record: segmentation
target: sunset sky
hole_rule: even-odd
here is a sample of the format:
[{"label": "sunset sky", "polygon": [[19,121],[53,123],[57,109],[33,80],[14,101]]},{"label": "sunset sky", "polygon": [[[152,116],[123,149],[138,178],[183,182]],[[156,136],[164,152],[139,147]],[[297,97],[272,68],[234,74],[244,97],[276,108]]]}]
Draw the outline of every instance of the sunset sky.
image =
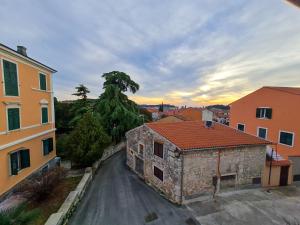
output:
[{"label": "sunset sky", "polygon": [[90,98],[97,98],[102,91],[102,74],[114,70],[126,72],[140,85],[140,90],[132,99],[139,103],[157,104],[162,102],[180,105],[197,106],[221,103],[228,103],[262,86],[300,86],[300,9],[280,0],[236,0],[232,1],[208,0],[171,0],[167,1],[155,0],[85,0],[42,0],[1,0],[0,15],[0,42],[15,49],[17,45],[27,46],[28,55],[58,70],[54,78],[55,94],[60,100],[71,99],[75,86],[81,83],[87,86],[91,91]]}]

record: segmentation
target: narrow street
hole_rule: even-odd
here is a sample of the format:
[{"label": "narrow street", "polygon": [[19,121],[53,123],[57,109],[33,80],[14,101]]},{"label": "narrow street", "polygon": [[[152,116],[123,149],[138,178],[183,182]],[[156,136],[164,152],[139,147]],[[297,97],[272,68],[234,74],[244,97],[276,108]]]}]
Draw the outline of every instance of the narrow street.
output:
[{"label": "narrow street", "polygon": [[148,186],[126,167],[125,162],[125,152],[120,152],[109,159],[102,165],[89,189],[79,205],[70,221],[69,225],[141,225],[146,223],[145,219],[149,214],[154,213],[157,215],[157,219],[146,224],[154,225],[185,225],[183,224],[193,225],[197,223],[191,221],[191,212],[187,210],[184,206],[181,207],[174,205],[166,200]]}]

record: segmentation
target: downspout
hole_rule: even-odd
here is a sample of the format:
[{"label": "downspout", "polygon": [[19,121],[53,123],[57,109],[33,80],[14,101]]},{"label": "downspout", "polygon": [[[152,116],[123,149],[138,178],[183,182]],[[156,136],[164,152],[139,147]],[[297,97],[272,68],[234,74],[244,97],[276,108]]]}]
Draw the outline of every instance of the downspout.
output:
[{"label": "downspout", "polygon": [[218,154],[217,169],[217,182],[216,193],[219,193],[220,189],[220,182],[221,178],[220,165],[221,158],[220,151],[222,150],[218,150]]},{"label": "downspout", "polygon": [[181,193],[180,200],[180,204],[184,203],[183,202],[183,179],[184,165],[184,158],[183,154],[181,154],[182,158],[181,167],[182,165],[181,174],[181,191],[180,189]]}]

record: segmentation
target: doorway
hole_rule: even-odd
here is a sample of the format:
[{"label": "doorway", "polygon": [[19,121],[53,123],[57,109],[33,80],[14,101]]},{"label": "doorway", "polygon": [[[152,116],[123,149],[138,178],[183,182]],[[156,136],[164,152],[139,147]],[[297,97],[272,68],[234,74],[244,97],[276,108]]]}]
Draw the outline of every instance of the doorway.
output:
[{"label": "doorway", "polygon": [[280,186],[286,186],[288,183],[289,167],[290,166],[283,166],[281,167],[280,176]]}]

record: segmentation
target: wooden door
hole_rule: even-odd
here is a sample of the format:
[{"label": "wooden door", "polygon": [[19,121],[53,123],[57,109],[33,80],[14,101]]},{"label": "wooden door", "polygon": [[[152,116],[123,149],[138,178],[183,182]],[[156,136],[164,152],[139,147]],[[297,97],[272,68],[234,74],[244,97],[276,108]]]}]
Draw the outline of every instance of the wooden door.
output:
[{"label": "wooden door", "polygon": [[289,183],[288,182],[289,166],[283,166],[281,167],[280,178],[280,186],[285,186]]}]

